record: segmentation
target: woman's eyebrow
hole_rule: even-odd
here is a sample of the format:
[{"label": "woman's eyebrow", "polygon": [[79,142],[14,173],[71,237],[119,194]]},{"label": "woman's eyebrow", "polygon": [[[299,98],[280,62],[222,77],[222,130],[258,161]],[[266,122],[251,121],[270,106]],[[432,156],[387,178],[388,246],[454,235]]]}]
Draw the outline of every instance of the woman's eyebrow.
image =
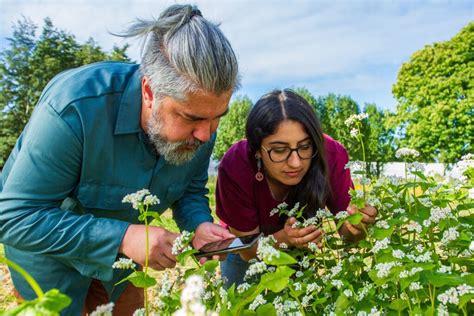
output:
[{"label": "woman's eyebrow", "polygon": [[[271,145],[289,145],[289,143],[287,142],[285,142],[277,140],[275,141],[273,141],[268,144]],[[311,136],[310,138],[309,136],[304,139],[297,142],[297,144],[310,140],[311,140]]]}]

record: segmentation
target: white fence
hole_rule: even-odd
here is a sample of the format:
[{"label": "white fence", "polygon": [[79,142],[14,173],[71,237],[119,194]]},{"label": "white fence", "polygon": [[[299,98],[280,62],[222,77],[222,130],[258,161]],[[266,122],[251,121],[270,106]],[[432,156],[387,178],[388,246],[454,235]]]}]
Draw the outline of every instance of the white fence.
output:
[{"label": "white fence", "polygon": [[[403,162],[392,162],[384,165],[384,169],[381,175],[390,176],[394,176],[403,177],[405,170],[405,166]],[[440,163],[422,163],[425,169],[424,173],[428,175],[433,175],[437,174],[441,175],[445,175],[445,172],[449,173],[444,164]],[[217,169],[219,162],[214,160],[211,160],[209,168],[209,176],[217,176]]]}]

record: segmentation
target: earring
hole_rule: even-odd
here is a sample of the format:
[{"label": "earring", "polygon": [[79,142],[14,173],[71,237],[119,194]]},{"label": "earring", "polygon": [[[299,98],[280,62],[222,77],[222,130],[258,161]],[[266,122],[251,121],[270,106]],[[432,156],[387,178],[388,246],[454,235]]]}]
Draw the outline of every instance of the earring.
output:
[{"label": "earring", "polygon": [[264,176],[262,172],[261,173],[262,163],[260,158],[256,153],[255,157],[257,160],[257,173],[255,175],[255,179],[260,182],[264,179]]}]

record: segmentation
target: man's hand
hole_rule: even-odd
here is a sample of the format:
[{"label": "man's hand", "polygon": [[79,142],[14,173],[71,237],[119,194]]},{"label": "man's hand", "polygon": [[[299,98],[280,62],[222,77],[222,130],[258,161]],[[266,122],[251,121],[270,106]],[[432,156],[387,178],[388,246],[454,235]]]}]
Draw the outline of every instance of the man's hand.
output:
[{"label": "man's hand", "polygon": [[[208,222],[204,222],[197,227],[195,231],[195,235],[192,244],[195,249],[199,249],[205,244],[224,239],[232,238],[236,237],[225,228],[219,225]],[[217,255],[212,257],[212,259],[217,260],[222,260],[226,257]],[[207,258],[201,258],[200,261],[201,264],[205,262]]]},{"label": "man's hand", "polygon": [[[167,268],[173,268],[176,263],[176,258],[171,252],[173,241],[177,238],[178,234],[172,233],[162,228],[151,226],[149,226],[149,253],[148,266],[156,270],[163,270]],[[145,247],[146,243],[145,230],[145,225],[130,225],[127,230],[121,244],[119,251],[125,255],[141,265],[145,265]]]},{"label": "man's hand", "polygon": [[[368,225],[375,223],[375,219],[377,215],[377,209],[370,205],[366,204],[364,208],[358,210],[363,216],[361,223],[357,225],[353,225],[346,221],[342,226],[340,230],[340,234],[344,236],[348,240],[353,241],[357,241],[365,238],[365,231]],[[357,208],[353,205],[351,205],[347,208],[347,212],[351,215],[355,214],[357,212]]]},{"label": "man's hand", "polygon": [[286,235],[286,239],[289,245],[289,246],[293,246],[299,248],[306,248],[309,242],[316,243],[314,244],[320,245],[323,234],[323,232],[321,229],[317,229],[316,226],[312,225],[304,228],[292,228],[293,224],[296,222],[296,218],[292,217],[286,220],[284,227],[284,231]]}]

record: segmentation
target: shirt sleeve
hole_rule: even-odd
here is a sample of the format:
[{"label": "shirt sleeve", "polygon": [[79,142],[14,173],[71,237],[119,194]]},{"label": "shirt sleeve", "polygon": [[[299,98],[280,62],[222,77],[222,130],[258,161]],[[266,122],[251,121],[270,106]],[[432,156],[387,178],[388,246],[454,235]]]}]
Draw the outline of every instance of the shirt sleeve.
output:
[{"label": "shirt sleeve", "polygon": [[251,168],[245,163],[246,159],[243,157],[234,156],[236,150],[235,149],[224,156],[218,168],[218,177],[216,185],[216,212],[218,216],[223,222],[231,227],[244,232],[250,231],[259,226],[259,217],[254,201],[253,182]]},{"label": "shirt sleeve", "polygon": [[344,168],[350,159],[345,148],[339,143],[333,140],[331,141],[335,143],[328,150],[327,155],[327,159],[329,167],[329,176],[331,192],[327,202],[327,206],[330,211],[335,214],[341,211],[345,211],[349,205],[350,201],[350,197],[349,190],[353,185],[349,169]]},{"label": "shirt sleeve", "polygon": [[61,209],[60,205],[74,189],[80,178],[82,159],[82,139],[72,130],[77,130],[77,125],[74,129],[68,124],[74,120],[65,121],[50,104],[39,104],[6,165],[2,176],[3,188],[0,194],[0,242],[20,250],[53,257],[71,266],[87,277],[92,277],[106,281],[112,278],[113,272],[111,265],[115,260],[124,234],[129,224],[123,221],[95,217]]},{"label": "shirt sleeve", "polygon": [[181,230],[194,231],[201,223],[208,222],[213,222],[213,220],[209,206],[209,200],[207,196],[209,191],[206,187],[208,180],[208,171],[210,159],[215,140],[215,133],[210,142],[202,149],[205,151],[196,162],[196,172],[186,188],[183,196],[172,205],[173,213],[173,217]]}]

